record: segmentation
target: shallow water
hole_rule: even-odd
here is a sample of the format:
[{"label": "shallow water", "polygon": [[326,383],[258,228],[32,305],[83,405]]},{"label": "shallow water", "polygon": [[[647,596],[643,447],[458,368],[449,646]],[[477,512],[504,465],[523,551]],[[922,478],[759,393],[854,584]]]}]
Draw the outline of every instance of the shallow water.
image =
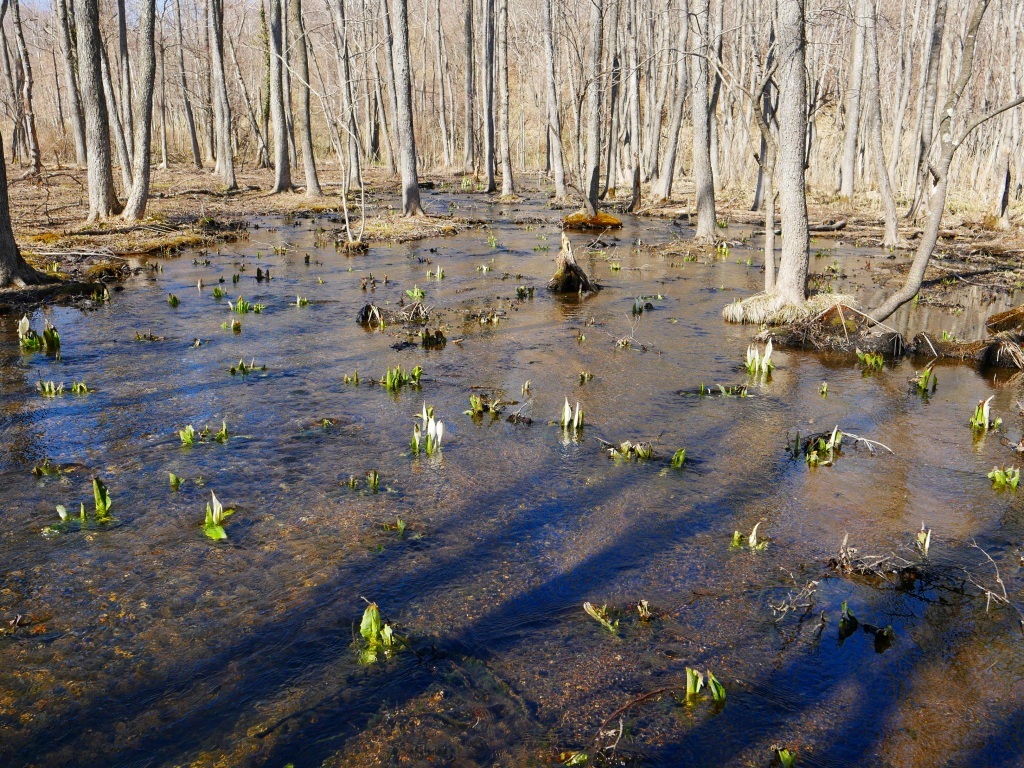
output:
[{"label": "shallow water", "polygon": [[[774,743],[797,751],[799,766],[1020,764],[1023,639],[1015,610],[987,602],[959,573],[998,591],[994,569],[972,540],[994,558],[1011,601],[1019,597],[1023,516],[1016,493],[994,491],[985,473],[1015,459],[999,438],[1021,438],[1018,377],[940,365],[936,392],[925,400],[911,391],[912,361],[868,375],[845,359],[777,350],[770,382],[749,384],[749,398],[696,397],[699,385],[748,383],[741,364],[752,330],[722,323],[721,306],[755,291],[762,279],[757,248],[735,245],[726,258],[685,262],[632,247],[693,234],[683,223],[631,221],[597,253],[582,252],[591,237],[573,236],[582,265],[606,287],[585,301],[544,291],[558,247],[557,215],[534,201],[512,207],[438,193],[429,203],[493,221],[493,228],[348,257],[316,245],[318,228],[337,229],[330,217],[259,223],[246,240],[205,255],[188,254],[133,279],[104,306],[43,312],[62,332],[62,360],[18,353],[13,317],[0,318],[0,563],[0,764],[42,766],[285,765],[544,765],[620,736],[614,758],[642,765],[769,765]],[[836,577],[826,567],[845,536],[865,555],[907,550],[923,521],[933,531],[928,578],[900,584]],[[399,325],[369,332],[354,321],[366,300],[395,304],[417,284],[449,340],[445,349],[425,351]],[[787,436],[836,426],[891,447],[895,455],[847,446],[835,466],[812,469],[786,452]],[[371,667],[360,666],[353,644],[364,598],[374,601],[414,649]],[[682,683],[686,666],[712,670],[729,691],[724,708],[655,696],[602,723],[639,695]],[[115,522],[43,536],[40,529],[59,522],[53,506],[89,500],[94,474],[107,481]],[[897,323],[968,338],[984,316],[1004,306],[910,307]],[[426,401],[447,426],[441,455],[413,458],[408,451],[414,416]],[[500,393],[534,419],[529,426],[463,415],[470,393]],[[895,642],[881,654],[863,631],[838,641],[840,606],[845,600],[861,623],[893,628]],[[238,511],[226,522],[227,542],[211,543],[199,527],[210,491]],[[424,369],[422,387],[393,394],[366,383],[396,364]],[[639,463],[611,462],[599,441],[653,440],[659,458]],[[991,395],[1002,430],[977,441],[966,423],[976,402]],[[37,380],[86,381],[95,393],[47,399],[34,392]],[[575,439],[553,425],[566,398],[583,406],[588,424]],[[777,621],[771,607],[814,580],[813,606]],[[188,424],[217,430],[224,421],[231,438],[183,448],[176,432]],[[220,276],[229,295],[268,305],[263,314],[237,316],[211,294]],[[838,246],[811,266],[820,272],[833,258],[851,275],[871,253]],[[608,604],[621,621],[614,636],[583,613],[582,603]],[[733,530],[748,533],[757,522],[769,547],[757,552],[730,549]],[[228,373],[241,357],[268,368],[245,378]],[[492,309],[508,313],[494,326],[465,316]],[[45,458],[67,470],[56,477],[31,474]],[[655,305],[634,323],[630,309],[639,294]],[[398,516],[410,526],[403,539],[381,527]],[[390,282],[364,294],[359,281],[369,273]],[[632,606],[645,598],[656,619],[641,623]],[[382,491],[370,494],[363,477],[379,470]],[[674,471],[667,458],[684,446],[688,463]],[[513,303],[518,285],[536,287],[534,298]],[[169,488],[168,471],[186,479],[179,492]],[[256,267],[271,270],[271,282],[255,282]],[[238,317],[241,334],[221,328]],[[136,332],[165,338],[135,342]],[[358,370],[361,386],[342,382]],[[440,265],[443,281],[425,277]]]}]

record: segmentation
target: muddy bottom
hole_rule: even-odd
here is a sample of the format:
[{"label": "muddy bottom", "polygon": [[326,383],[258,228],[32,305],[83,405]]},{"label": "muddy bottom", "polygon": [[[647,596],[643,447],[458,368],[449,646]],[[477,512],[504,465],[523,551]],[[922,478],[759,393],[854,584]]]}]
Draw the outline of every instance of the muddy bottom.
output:
[{"label": "muddy bottom", "polygon": [[[989,471],[1018,463],[1006,444],[1021,440],[1020,377],[940,364],[934,391],[918,392],[911,362],[872,370],[846,358],[776,351],[770,377],[749,377],[742,365],[753,328],[723,324],[721,307],[758,290],[762,259],[749,230],[724,231],[734,244],[691,261],[641,247],[693,236],[688,224],[630,218],[615,233],[571,235],[579,264],[605,288],[587,298],[546,292],[558,248],[560,215],[535,198],[511,206],[440,192],[427,195],[428,209],[490,220],[492,227],[348,257],[333,248],[334,217],[257,221],[240,242],[159,262],[100,303],[40,311],[61,333],[61,358],[18,351],[15,317],[0,318],[0,620],[0,764],[15,766],[286,766],[772,765],[776,746],[795,753],[798,766],[1018,765],[1024,757],[1024,643],[1018,615],[1024,518],[1016,490],[994,488]],[[921,303],[898,316],[899,330],[978,336],[986,316],[1015,303],[1013,296],[984,294],[944,307]],[[841,276],[893,265],[881,254],[821,240],[812,267],[837,292],[859,291],[869,306],[874,283]],[[359,663],[364,597],[408,644],[390,658]],[[394,313],[416,298],[431,310],[426,326],[361,327],[355,317],[368,302]],[[795,437],[831,431],[847,432],[839,452],[815,466],[788,449]],[[899,573],[846,575],[828,567],[845,539],[864,561],[884,557]],[[424,403],[445,426],[440,451],[414,454],[409,443]],[[720,680],[726,697],[685,696],[687,667]],[[203,535],[210,491],[229,509],[222,542]],[[990,396],[1000,430],[979,435],[967,424],[976,403]],[[94,519],[92,477],[101,477],[112,498],[109,520]],[[611,458],[605,444],[650,443],[653,458]],[[423,375],[393,391],[373,383],[398,366]],[[585,415],[579,429],[558,426],[566,400]],[[471,395],[481,395],[501,412],[467,416]],[[607,628],[583,611],[584,601],[607,609]],[[39,381],[66,384],[64,395],[42,397]],[[922,524],[932,531],[927,556],[916,543]],[[177,434],[190,424],[197,434],[190,447]],[[262,311],[236,312],[239,296]],[[849,435],[885,444],[872,450]]]}]

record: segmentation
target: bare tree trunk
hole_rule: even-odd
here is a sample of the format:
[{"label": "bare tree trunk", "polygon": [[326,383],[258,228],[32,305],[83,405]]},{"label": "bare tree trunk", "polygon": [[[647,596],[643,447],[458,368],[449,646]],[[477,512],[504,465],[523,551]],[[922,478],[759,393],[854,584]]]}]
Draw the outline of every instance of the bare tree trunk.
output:
[{"label": "bare tree trunk", "polygon": [[118,22],[118,58],[120,77],[120,102],[121,110],[120,121],[125,135],[126,147],[129,157],[134,154],[133,141],[133,115],[132,82],[128,44],[125,0],[117,0]]},{"label": "bare tree trunk", "polygon": [[780,153],[778,166],[780,208],[783,240],[775,293],[787,304],[800,306],[805,302],[809,243],[805,181],[805,161],[807,126],[806,35],[803,0],[778,0],[779,28],[779,69],[780,101],[778,113]]},{"label": "bare tree trunk", "polygon": [[674,178],[680,131],[683,121],[685,102],[688,91],[687,58],[683,52],[688,50],[689,25],[686,20],[690,17],[687,0],[683,0],[682,8],[680,14],[681,21],[679,28],[678,48],[680,52],[677,63],[678,76],[677,81],[679,85],[673,103],[666,144],[661,157],[661,167],[658,173],[655,195],[656,200],[666,201],[670,199]]},{"label": "bare tree trunk", "polygon": [[335,0],[333,6],[334,22],[336,29],[339,76],[341,80],[342,108],[345,130],[345,144],[347,152],[348,189],[361,188],[361,178],[359,146],[348,42],[348,20],[344,0]]},{"label": "bare tree trunk", "polygon": [[558,86],[556,81],[554,44],[552,26],[552,0],[544,0],[541,7],[545,53],[545,66],[547,98],[547,129],[555,187],[555,198],[560,201],[567,197],[563,151],[558,96]]},{"label": "bare tree trunk", "polygon": [[141,64],[138,100],[139,114],[135,116],[134,124],[136,132],[134,139],[133,179],[130,194],[124,208],[123,217],[132,222],[140,220],[144,215],[148,199],[151,161],[150,156],[152,113],[156,65],[154,45],[155,13],[155,0],[145,0],[140,9],[139,44],[138,59]]},{"label": "bare tree trunk", "polygon": [[100,58],[103,90],[107,108],[108,118],[113,129],[113,137],[118,157],[121,172],[124,191],[129,192],[132,185],[133,178],[131,158],[123,128],[123,125],[118,114],[118,106],[114,94],[114,90],[107,52],[101,41]]},{"label": "bare tree trunk", "polygon": [[474,110],[475,83],[474,78],[474,39],[473,12],[474,0],[464,0],[465,83],[464,160],[464,172],[468,174],[475,172],[476,152],[474,136],[475,121]]},{"label": "bare tree trunk", "polygon": [[865,66],[865,94],[867,98],[865,120],[865,126],[869,133],[870,146],[884,211],[885,227],[883,242],[883,247],[893,250],[898,244],[898,215],[885,159],[883,146],[879,86],[879,68],[877,48],[877,11],[876,0],[866,0],[864,17],[866,57]]},{"label": "bare tree trunk", "polygon": [[211,59],[213,100],[215,109],[216,149],[216,171],[227,191],[237,189],[231,138],[232,115],[227,89],[224,55],[224,13],[223,0],[209,0],[210,10]]},{"label": "bare tree trunk", "polygon": [[999,216],[997,224],[997,228],[1003,231],[1007,231],[1011,229],[1011,225],[1009,217],[1009,208],[1011,184],[1011,167],[1010,158],[1008,152],[1006,162],[1006,170],[999,202]]},{"label": "bare tree trunk", "polygon": [[695,23],[699,49],[690,66],[692,91],[691,98],[693,129],[693,167],[696,190],[697,225],[695,235],[696,242],[710,243],[716,239],[716,217],[714,183],[711,153],[711,133],[712,107],[709,102],[709,57],[711,53],[711,24],[709,0],[698,0],[693,18]]},{"label": "bare tree trunk", "polygon": [[[391,16],[388,4],[390,0],[381,0],[381,6],[385,38],[384,50],[389,88],[392,122],[389,133],[389,144],[394,152],[395,145],[399,144],[398,135],[398,100],[395,62],[394,61],[394,33],[391,22]],[[397,158],[393,157],[391,166]]]},{"label": "bare tree trunk", "polygon": [[90,221],[102,220],[118,213],[121,209],[115,194],[111,165],[109,128],[101,68],[102,43],[99,28],[98,0],[75,0],[74,10],[76,23],[79,73],[83,109],[86,127],[89,211],[88,217]]},{"label": "bare tree trunk", "polygon": [[494,0],[484,0],[484,59],[482,69],[484,80],[484,161],[485,191],[489,193],[496,191],[495,172],[495,132],[494,109],[494,74],[495,40]]},{"label": "bare tree trunk", "polygon": [[189,96],[184,57],[184,39],[181,12],[181,0],[176,0],[178,43],[178,58],[180,78],[180,84],[187,126],[189,131],[194,165],[198,171],[203,167],[193,110]]},{"label": "bare tree trunk", "polygon": [[55,0],[60,30],[59,38],[65,79],[69,96],[69,109],[71,117],[76,153],[76,162],[78,166],[85,166],[87,162],[87,155],[84,118],[82,108],[75,61],[76,52],[72,36],[67,4],[68,0]]},{"label": "bare tree trunk", "polygon": [[865,32],[864,24],[867,13],[867,4],[872,0],[856,0],[854,14],[854,36],[847,87],[845,106],[845,119],[846,125],[840,170],[839,193],[842,199],[853,200],[855,169],[857,155],[861,105],[861,92],[863,80]]},{"label": "bare tree trunk", "polygon": [[42,164],[32,100],[33,96],[33,79],[27,44],[26,44],[21,21],[19,0],[11,0],[12,16],[18,48],[22,74],[22,89],[21,94],[23,105],[23,110],[29,149],[29,175],[37,175],[41,173]]},{"label": "bare tree trunk", "polygon": [[498,0],[498,34],[497,73],[499,97],[499,131],[500,147],[499,151],[502,177],[502,197],[509,197],[515,194],[512,167],[509,128],[509,94],[508,71],[508,0]]},{"label": "bare tree trunk", "polygon": [[[300,80],[299,93],[300,142],[305,176],[306,196],[317,197],[322,195],[315,162],[311,122],[310,94],[307,38],[302,16],[301,0],[290,0],[291,27],[297,75]],[[335,0],[339,5],[344,0]]]},{"label": "bare tree trunk", "polygon": [[160,61],[160,136],[161,158],[160,168],[164,170],[168,169],[167,113],[166,104],[166,78],[165,53],[165,46],[163,34],[163,25],[161,19],[160,37],[159,41]]},{"label": "bare tree trunk", "polygon": [[394,74],[396,87],[397,107],[396,121],[400,147],[400,167],[402,179],[403,195],[402,206],[404,216],[417,216],[424,215],[420,202],[412,105],[412,91],[409,52],[409,31],[407,5],[406,0],[395,0],[395,27],[393,57],[395,69]]},{"label": "bare tree trunk", "polygon": [[0,135],[0,289],[15,285],[21,287],[32,284],[37,284],[49,281],[46,277],[38,273],[25,262],[15,240],[11,222],[8,193],[8,182],[2,137]]},{"label": "bare tree trunk", "polygon": [[283,68],[282,5],[283,0],[268,0],[270,7],[270,22],[269,26],[270,48],[270,105],[274,134],[274,150],[275,182],[271,193],[276,194],[292,190],[290,167],[288,128],[286,119],[282,72]]},{"label": "bare tree trunk", "polygon": [[449,133],[449,103],[451,95],[447,90],[445,79],[447,69],[441,13],[441,0],[436,0],[435,6],[436,14],[436,45],[437,57],[439,107],[439,122],[443,155],[444,168],[450,168],[454,161],[452,147],[452,143]]},{"label": "bare tree trunk", "polygon": [[590,47],[588,67],[586,72],[587,82],[586,153],[584,180],[585,189],[583,191],[589,203],[589,209],[596,212],[599,195],[601,140],[601,70],[603,43],[603,0],[590,0]]},{"label": "bare tree trunk", "polygon": [[916,161],[914,196],[913,203],[907,213],[908,218],[914,217],[923,200],[923,194],[928,182],[928,160],[932,146],[935,109],[938,96],[938,79],[947,8],[947,0],[935,0],[935,5],[926,71],[926,77],[921,110]]}]

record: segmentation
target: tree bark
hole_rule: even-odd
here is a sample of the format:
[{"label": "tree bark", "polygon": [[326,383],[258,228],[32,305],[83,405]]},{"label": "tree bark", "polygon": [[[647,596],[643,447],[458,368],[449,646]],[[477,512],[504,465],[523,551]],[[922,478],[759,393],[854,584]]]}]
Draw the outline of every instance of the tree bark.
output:
[{"label": "tree bark", "polygon": [[544,0],[541,7],[545,56],[545,71],[547,102],[547,135],[549,143],[551,164],[554,175],[556,200],[564,200],[568,194],[566,187],[563,148],[561,136],[561,125],[555,67],[555,54],[552,24],[552,0]]},{"label": "tree bark", "polygon": [[464,0],[465,84],[464,157],[464,172],[468,174],[475,172],[476,152],[474,136],[475,123],[474,108],[475,87],[474,74],[474,31],[473,12],[474,0]]},{"label": "tree bark", "polygon": [[[321,197],[322,193],[316,168],[312,135],[307,37],[302,16],[301,0],[290,0],[291,27],[293,38],[293,49],[295,53],[295,64],[299,80],[299,92],[300,142],[305,178],[306,195],[310,197]],[[338,5],[342,4],[344,0],[335,0]]]},{"label": "tree bark", "polygon": [[588,66],[586,71],[587,85],[586,148],[584,179],[585,188],[584,192],[592,209],[596,210],[598,205],[600,176],[602,77],[601,69],[603,45],[603,0],[590,0],[590,48]]},{"label": "tree bark", "polygon": [[402,180],[402,206],[404,216],[419,216],[424,215],[420,202],[414,127],[413,123],[412,94],[408,37],[409,31],[407,5],[406,0],[395,0],[395,22],[393,54],[397,104],[396,124],[400,148],[400,168]]},{"label": "tree bark", "polygon": [[803,0],[778,0],[779,28],[779,71],[780,101],[778,113],[780,150],[778,168],[779,196],[783,240],[775,293],[786,303],[797,306],[805,303],[809,242],[805,183],[807,120],[806,37]]},{"label": "tree bark", "polygon": [[502,197],[509,197],[515,194],[511,157],[509,125],[508,42],[508,8],[509,0],[498,0],[497,67],[499,106],[499,150],[502,178]]},{"label": "tree bark", "polygon": [[661,167],[657,176],[657,188],[655,198],[662,201],[669,201],[673,185],[680,133],[684,115],[686,97],[688,92],[687,61],[686,54],[689,35],[689,9],[687,0],[683,0],[680,16],[681,20],[679,27],[677,71],[677,81],[679,85],[673,101],[666,144],[661,157]]},{"label": "tree bark", "polygon": [[138,57],[141,67],[137,74],[139,78],[138,109],[139,114],[135,116],[134,123],[136,134],[134,138],[133,181],[123,214],[125,219],[132,222],[140,220],[144,215],[148,199],[151,164],[150,153],[153,97],[154,93],[156,61],[155,56],[155,0],[144,0],[140,10],[139,44]]},{"label": "tree bark", "polygon": [[99,28],[98,0],[74,0],[80,84],[86,131],[88,179],[89,221],[103,220],[118,213],[121,209],[114,190],[110,150],[110,140],[107,108],[103,92],[103,80],[101,70],[101,54],[102,44]]},{"label": "tree bark", "polygon": [[125,0],[117,0],[118,34],[118,59],[120,78],[120,103],[121,111],[120,120],[125,136],[126,146],[129,156],[134,155],[133,140],[133,118],[132,79],[129,55],[127,29]]},{"label": "tree bark", "polygon": [[864,64],[865,30],[865,18],[868,12],[867,7],[872,0],[856,0],[854,14],[854,23],[852,52],[848,76],[845,106],[845,130],[842,157],[840,167],[839,194],[842,199],[851,200],[854,192],[854,181],[858,144]]},{"label": "tree bark", "polygon": [[82,108],[75,59],[76,53],[71,30],[71,24],[68,13],[67,0],[55,0],[60,30],[59,38],[70,113],[76,153],[76,162],[79,167],[87,165],[87,155],[84,118]]},{"label": "tree bark", "polygon": [[133,182],[132,160],[122,122],[119,115],[106,47],[101,42],[100,57],[103,91],[107,109],[107,113],[113,133],[113,138],[119,161],[124,191],[129,192]]},{"label": "tree bark", "polygon": [[21,21],[19,0],[11,0],[12,12],[12,20],[14,25],[22,74],[22,86],[21,95],[23,106],[23,111],[29,150],[29,175],[39,175],[42,170],[42,164],[34,111],[33,106],[33,78],[28,49],[25,39]]},{"label": "tree bark", "polygon": [[877,48],[877,9],[876,0],[867,0],[864,15],[866,56],[865,65],[865,89],[866,103],[865,126],[869,134],[871,152],[883,207],[885,224],[883,246],[888,249],[894,249],[898,244],[898,216],[883,147],[879,85],[879,68]]},{"label": "tree bark", "polygon": [[216,151],[216,163],[215,170],[227,190],[237,189],[231,138],[232,115],[227,89],[224,49],[224,11],[223,0],[209,0],[210,10],[211,59],[213,100],[215,109]]},{"label": "tree bark", "polygon": [[698,52],[690,66],[692,90],[691,100],[693,128],[693,168],[696,191],[697,225],[694,239],[698,242],[711,243],[716,239],[716,217],[714,183],[711,153],[711,135],[712,107],[710,103],[709,60],[712,38],[709,0],[698,0],[693,18],[696,25],[695,31],[698,36]]},{"label": "tree bark", "polygon": [[10,215],[8,192],[8,183],[2,136],[0,136],[0,289],[15,285],[21,287],[32,284],[48,282],[47,278],[34,270],[27,264],[22,256],[15,240]]},{"label": "tree bark", "polygon": [[496,191],[495,172],[495,154],[494,85],[495,31],[494,6],[495,0],[484,0],[484,59],[482,68],[484,91],[484,162],[485,192],[490,193]]},{"label": "tree bark", "polygon": [[283,68],[282,8],[281,4],[285,0],[268,0],[270,7],[269,39],[270,45],[270,106],[274,135],[274,150],[275,182],[271,193],[276,194],[293,190],[290,168],[288,130],[285,109],[282,72]]}]

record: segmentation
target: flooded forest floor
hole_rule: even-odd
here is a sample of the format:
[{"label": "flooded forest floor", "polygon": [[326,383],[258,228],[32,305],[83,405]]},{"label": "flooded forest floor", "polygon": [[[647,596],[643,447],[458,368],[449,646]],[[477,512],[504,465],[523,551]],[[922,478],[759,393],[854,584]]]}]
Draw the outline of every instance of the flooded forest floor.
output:
[{"label": "flooded forest floor", "polygon": [[[157,174],[152,223],[131,229],[82,225],[82,196],[28,184],[12,194],[18,240],[38,266],[109,288],[28,310],[32,328],[57,327],[61,355],[19,349],[17,311],[0,317],[0,765],[43,767],[270,766],[774,766],[794,754],[797,766],[1013,766],[1024,760],[1024,507],[1016,486],[1024,437],[1024,373],[938,361],[921,387],[921,363],[777,348],[769,372],[743,366],[755,328],[723,323],[722,307],[758,291],[764,280],[757,221],[740,202],[722,204],[719,247],[696,249],[686,206],[662,207],[611,232],[571,235],[579,265],[604,288],[588,296],[548,293],[563,217],[535,187],[513,202],[461,189],[461,179],[435,179],[423,192],[428,222],[396,220],[397,186],[374,187],[366,253],[346,251],[338,197],[209,194],[210,177]],[[1005,235],[953,216],[925,291],[890,321],[903,333],[981,339],[988,316],[1024,302],[1019,235]],[[811,222],[848,221],[843,230],[813,234],[812,287],[874,304],[899,281],[911,254],[882,252],[871,214],[849,216],[818,201]],[[395,643],[369,645],[361,621],[369,601],[378,605]],[[423,449],[431,419],[444,422],[440,448]],[[984,401],[985,424],[970,423]],[[210,520],[220,502],[231,516]]]}]

